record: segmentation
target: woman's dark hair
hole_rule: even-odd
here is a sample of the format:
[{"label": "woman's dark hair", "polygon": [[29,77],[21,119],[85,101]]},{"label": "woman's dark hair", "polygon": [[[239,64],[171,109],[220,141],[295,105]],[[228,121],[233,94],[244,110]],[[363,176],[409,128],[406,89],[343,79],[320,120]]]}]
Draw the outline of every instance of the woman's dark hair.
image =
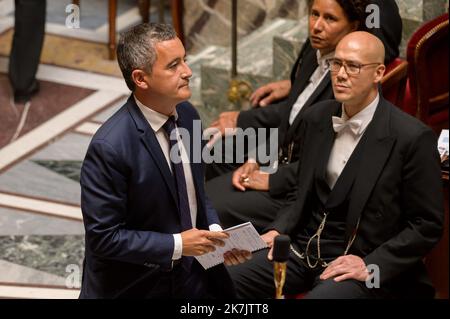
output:
[{"label": "woman's dark hair", "polygon": [[[351,22],[359,21],[359,25],[358,30],[361,31],[366,31],[367,29],[365,24],[367,15],[366,12],[366,7],[370,4],[370,0],[335,0],[341,7],[346,15],[347,19]],[[313,0],[309,0],[308,5],[310,10],[315,0]]]}]

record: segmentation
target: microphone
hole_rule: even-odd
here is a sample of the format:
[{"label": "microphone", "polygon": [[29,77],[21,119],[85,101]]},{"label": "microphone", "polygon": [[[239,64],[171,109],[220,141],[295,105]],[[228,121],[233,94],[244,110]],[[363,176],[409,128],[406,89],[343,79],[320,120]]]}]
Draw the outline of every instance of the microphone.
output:
[{"label": "microphone", "polygon": [[285,235],[277,235],[274,240],[273,252],[274,270],[274,279],[276,290],[276,299],[283,299],[283,294],[282,292],[285,281],[286,275],[286,270],[287,262],[289,258],[290,248],[290,240],[289,236]]}]

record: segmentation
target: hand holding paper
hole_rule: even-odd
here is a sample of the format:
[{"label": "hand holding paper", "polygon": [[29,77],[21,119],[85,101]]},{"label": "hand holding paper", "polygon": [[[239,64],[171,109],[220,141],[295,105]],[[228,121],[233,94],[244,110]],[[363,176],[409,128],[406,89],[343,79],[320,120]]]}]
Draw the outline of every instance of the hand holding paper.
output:
[{"label": "hand holding paper", "polygon": [[243,251],[253,252],[267,247],[266,243],[261,238],[251,223],[247,222],[224,230],[229,236],[229,238],[223,240],[226,244],[222,247],[216,247],[215,251],[199,256],[195,257],[202,266],[207,269],[222,263],[225,261],[224,254],[227,253],[227,258],[230,263],[233,264],[241,263],[243,258],[247,259],[251,257],[247,254],[243,253]]}]

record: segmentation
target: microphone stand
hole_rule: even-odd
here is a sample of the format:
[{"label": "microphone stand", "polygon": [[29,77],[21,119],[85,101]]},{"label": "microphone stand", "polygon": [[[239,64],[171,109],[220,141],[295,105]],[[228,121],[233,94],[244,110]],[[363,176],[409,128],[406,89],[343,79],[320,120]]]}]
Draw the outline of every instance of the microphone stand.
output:
[{"label": "microphone stand", "polygon": [[284,299],[283,294],[283,287],[285,283],[286,277],[287,262],[289,258],[290,250],[290,240],[289,236],[283,235],[279,235],[274,238],[273,247],[274,274],[274,280],[276,291],[275,299]]},{"label": "microphone stand", "polygon": [[286,275],[286,269],[287,263],[285,262],[274,262],[274,279],[276,290],[276,294],[275,299],[284,299],[282,291],[283,291],[283,287],[285,283]]}]

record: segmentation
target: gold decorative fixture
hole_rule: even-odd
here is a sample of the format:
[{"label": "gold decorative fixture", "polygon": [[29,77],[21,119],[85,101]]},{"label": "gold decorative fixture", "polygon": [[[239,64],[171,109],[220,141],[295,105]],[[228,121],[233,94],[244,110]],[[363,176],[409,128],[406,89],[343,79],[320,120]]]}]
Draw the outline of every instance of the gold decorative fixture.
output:
[{"label": "gold decorative fixture", "polygon": [[247,81],[238,79],[237,68],[237,0],[232,0],[232,27],[231,60],[231,77],[230,84],[228,92],[228,100],[233,103],[236,109],[240,109],[244,108],[245,103],[249,104],[248,100],[253,90],[251,84]]},{"label": "gold decorative fixture", "polygon": [[236,105],[242,106],[243,102],[248,100],[253,90],[251,85],[248,81],[240,80],[236,79],[238,78],[233,78],[230,83],[230,86],[228,92],[228,100],[232,103]]}]

